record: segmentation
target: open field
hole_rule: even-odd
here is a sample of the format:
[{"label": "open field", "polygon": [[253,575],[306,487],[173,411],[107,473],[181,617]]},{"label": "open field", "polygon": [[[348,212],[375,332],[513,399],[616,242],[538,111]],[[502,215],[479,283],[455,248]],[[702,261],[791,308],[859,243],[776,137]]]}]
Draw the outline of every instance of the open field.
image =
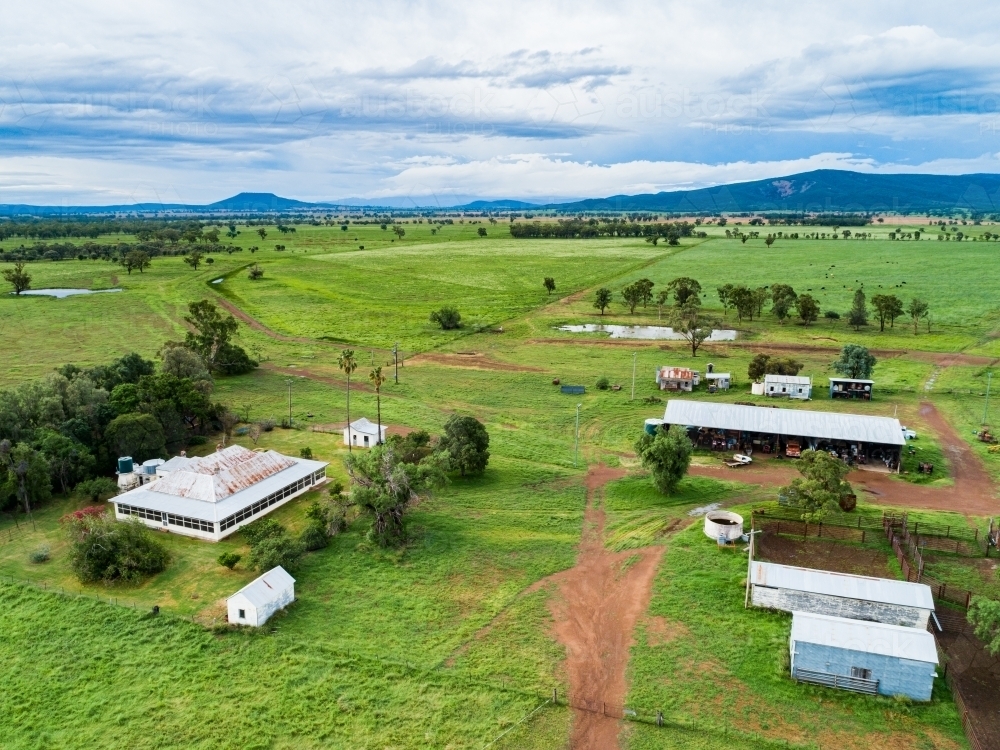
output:
[{"label": "open field", "polygon": [[[93,260],[29,264],[35,286],[109,287],[115,274],[124,293],[62,299],[0,297],[0,329],[5,345],[0,388],[43,376],[66,361],[92,366],[133,350],[152,357],[166,340],[183,337],[185,305],[202,297],[225,301],[258,326],[241,325],[240,342],[263,360],[254,373],[217,380],[213,398],[257,418],[287,416],[290,382],[295,429],[267,432],[258,444],[295,455],[304,446],[331,463],[328,476],[346,481],[338,427],[345,419],[345,384],[335,359],[348,341],[362,362],[352,383],[351,414],[375,419],[376,402],[365,375],[397,340],[405,356],[398,385],[390,377],[381,394],[382,422],[439,433],[450,414],[474,414],[491,432],[491,465],[482,479],[458,480],[419,504],[409,516],[410,542],[397,552],[370,548],[359,524],[307,559],[296,576],[298,601],[267,633],[213,635],[201,626],[220,617],[219,601],[253,577],[239,565],[232,573],[214,562],[222,550],[246,551],[240,535],[216,545],[165,535],[174,561],[163,574],[133,588],[82,587],[85,594],[137,604],[137,611],[5,584],[0,592],[1,655],[18,676],[0,710],[13,718],[13,746],[172,746],[256,745],[275,747],[481,747],[528,715],[554,687],[564,694],[567,652],[556,631],[563,596],[551,577],[574,568],[584,536],[585,470],[601,463],[630,473],[603,490],[603,545],[625,568],[662,551],[648,613],[639,618],[628,668],[628,701],[672,716],[689,731],[626,723],[620,747],[732,747],[712,726],[803,746],[964,748],[961,728],[946,689],[927,707],[909,707],[795,686],[782,671],[787,652],[788,618],[741,609],[745,559],[707,543],[688,511],[713,503],[732,505],[774,498],[764,462],[747,472],[717,469],[718,456],[703,456],[674,497],[660,496],[639,469],[632,449],[643,419],[664,412],[652,375],[656,365],[672,364],[734,373],[733,391],[693,398],[766,403],[749,395],[747,365],[757,351],[796,357],[814,379],[815,401],[784,406],[894,416],[919,432],[917,459],[935,462],[935,475],[920,486],[888,478],[899,494],[953,490],[954,451],[936,435],[920,404],[929,400],[955,429],[963,447],[994,481],[1000,480],[1000,456],[975,440],[999,313],[991,243],[791,240],[766,249],[761,240],[725,240],[716,226],[674,248],[633,239],[513,241],[502,223],[479,239],[475,225],[406,225],[402,242],[378,226],[297,227],[297,233],[260,238],[245,226],[235,243],[260,251],[216,256],[214,265],[193,271],[177,257],[157,258],[143,275]],[[737,342],[707,345],[693,358],[682,342],[626,341],[555,331],[559,324],[599,321],[592,290],[647,276],[660,287],[679,274],[699,279],[712,309],[720,283],[790,283],[800,292],[826,285],[822,306],[845,311],[856,283],[928,298],[935,332],[849,330],[845,323],[779,326],[771,315],[741,326]],[[0,574],[77,592],[57,519],[80,501],[58,497],[34,514],[34,530],[0,516]],[[830,364],[847,341],[877,348],[876,397],[871,403],[831,402],[824,393]],[[580,712],[546,706],[495,747],[565,747]],[[459,308],[467,325],[457,332],[434,330],[427,313],[447,303]],[[657,322],[655,305],[629,316],[616,301],[604,323]],[[302,525],[308,496],[276,511],[275,517],[294,530]],[[43,543],[53,551],[50,563],[32,565],[27,555]],[[582,396],[562,395],[552,379],[588,386]],[[266,271],[263,282],[250,282],[243,267],[257,260]],[[596,391],[600,376],[622,386],[621,391]],[[1000,512],[994,490],[976,501]],[[141,617],[155,603],[165,608],[160,620]],[[993,569],[983,572],[984,593],[996,587]],[[551,274],[558,288],[550,298],[540,282]],[[575,440],[576,405],[580,405],[579,450]],[[476,332],[475,322],[504,333]]]}]

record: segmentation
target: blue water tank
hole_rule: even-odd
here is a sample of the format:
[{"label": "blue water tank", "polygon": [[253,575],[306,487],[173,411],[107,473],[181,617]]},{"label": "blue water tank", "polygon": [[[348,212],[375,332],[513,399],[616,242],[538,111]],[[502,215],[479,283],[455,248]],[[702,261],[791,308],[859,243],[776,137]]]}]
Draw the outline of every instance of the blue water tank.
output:
[{"label": "blue water tank", "polygon": [[662,419],[651,418],[645,420],[644,427],[645,432],[651,436],[655,436],[658,430],[663,426],[664,422]]},{"label": "blue water tank", "polygon": [[118,474],[127,474],[133,472],[133,461],[132,457],[120,457],[118,460]]}]

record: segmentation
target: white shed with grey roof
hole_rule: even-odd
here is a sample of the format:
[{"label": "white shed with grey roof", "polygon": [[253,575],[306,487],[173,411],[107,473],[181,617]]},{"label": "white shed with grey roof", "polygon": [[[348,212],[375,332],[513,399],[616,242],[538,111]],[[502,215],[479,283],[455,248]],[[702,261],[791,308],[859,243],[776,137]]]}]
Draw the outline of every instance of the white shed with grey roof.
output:
[{"label": "white shed with grey roof", "polygon": [[363,417],[349,424],[344,430],[344,445],[368,448],[385,442],[387,427],[370,421]]},{"label": "white shed with grey roof", "polygon": [[758,561],[751,563],[749,583],[751,590],[750,602],[755,606],[790,612],[798,611],[910,627],[926,629],[930,615],[935,609],[931,589],[925,584],[825,571]]},{"label": "white shed with grey roof", "polygon": [[726,448],[735,447],[745,453],[749,451],[782,452],[791,442],[800,447],[833,452],[853,463],[870,464],[884,463],[887,468],[898,471],[901,449],[905,442],[900,423],[896,418],[798,409],[714,403],[692,400],[673,399],[668,402],[664,416],[664,425],[680,425],[694,432],[693,438],[698,445],[713,447],[721,440]]},{"label": "white shed with grey roof", "polygon": [[251,582],[227,599],[228,621],[232,624],[255,626],[261,626],[275,613],[292,603],[295,597],[294,588],[295,580],[282,566],[277,566]]},{"label": "white shed with grey roof", "polygon": [[137,518],[149,527],[215,541],[234,533],[242,526],[297,497],[324,481],[327,463],[282,455],[274,451],[252,451],[237,444],[204,457],[168,462],[160,466],[174,469],[156,481],[131,490],[111,499],[118,519]]}]

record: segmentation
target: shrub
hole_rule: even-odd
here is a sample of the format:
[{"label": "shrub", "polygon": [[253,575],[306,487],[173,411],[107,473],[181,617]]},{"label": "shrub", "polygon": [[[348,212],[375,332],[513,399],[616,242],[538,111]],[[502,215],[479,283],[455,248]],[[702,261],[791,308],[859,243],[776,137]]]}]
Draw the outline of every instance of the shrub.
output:
[{"label": "shrub", "polygon": [[460,328],[461,322],[461,316],[458,310],[454,307],[446,306],[437,311],[430,313],[430,321],[436,323],[444,330],[452,330]]},{"label": "shrub", "polygon": [[266,539],[285,535],[286,531],[282,525],[273,519],[265,517],[242,527],[241,531],[248,544],[252,547]]},{"label": "shrub", "polygon": [[313,460],[313,453],[310,446],[309,448],[308,446],[300,449],[300,457],[304,459]]},{"label": "shrub", "polygon": [[299,541],[306,551],[313,551],[322,549],[328,546],[329,542],[329,538],[326,532],[326,526],[321,522],[313,521],[308,524],[299,537]]},{"label": "shrub", "polygon": [[34,564],[40,564],[46,562],[50,559],[50,551],[48,546],[43,546],[30,553],[29,558],[30,562]]},{"label": "shrub", "polygon": [[241,555],[231,552],[224,552],[217,557],[217,562],[221,565],[231,570],[232,570],[241,559]]},{"label": "shrub", "polygon": [[675,489],[689,468],[693,446],[684,428],[673,424],[666,432],[659,430],[655,437],[644,433],[634,446],[643,466],[651,471],[655,485],[660,492],[670,495]]},{"label": "shrub", "polygon": [[273,430],[276,425],[276,421],[272,418],[265,418],[260,421],[260,425],[261,429],[265,432],[269,432]]},{"label": "shrub", "polygon": [[831,310],[827,310],[824,314],[824,318],[832,320],[839,320],[841,316],[838,312]]},{"label": "shrub", "polygon": [[252,545],[247,561],[248,567],[255,570],[266,571],[280,565],[289,571],[295,568],[304,551],[302,543],[298,540],[293,540],[283,533],[281,535],[265,537]]},{"label": "shrub", "polygon": [[610,386],[610,382],[608,378],[603,376],[597,380],[595,385],[598,390],[608,390]]},{"label": "shrub", "polygon": [[106,584],[122,583],[136,583],[145,577],[162,571],[169,561],[169,553],[153,536],[149,529],[137,519],[118,522],[106,513],[94,514],[81,512],[82,516],[71,514],[65,518],[67,531],[70,541],[70,564],[79,580],[85,583],[102,581]]}]

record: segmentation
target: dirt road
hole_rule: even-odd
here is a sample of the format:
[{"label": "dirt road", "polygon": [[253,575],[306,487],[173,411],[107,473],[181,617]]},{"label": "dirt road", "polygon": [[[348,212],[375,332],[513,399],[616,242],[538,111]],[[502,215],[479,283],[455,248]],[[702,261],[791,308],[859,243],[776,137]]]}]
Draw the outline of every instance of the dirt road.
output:
[{"label": "dirt road", "polygon": [[[954,483],[949,488],[910,484],[886,474],[869,471],[854,471],[846,478],[855,486],[865,492],[873,502],[912,508],[952,511],[980,516],[1000,514],[1000,502],[995,495],[995,488],[980,459],[968,444],[928,401],[920,405],[920,416],[935,434],[950,462]],[[792,460],[779,466],[774,460],[765,460],[758,465],[732,470],[720,465],[691,466],[690,474],[746,482],[763,486],[782,486],[799,475]]]},{"label": "dirt road", "polygon": [[605,514],[600,504],[601,489],[607,482],[625,475],[623,470],[597,466],[587,476],[588,501],[578,559],[574,567],[555,576],[559,594],[549,604],[555,621],[554,632],[567,651],[565,667],[569,685],[570,701],[575,707],[574,716],[570,747],[574,750],[613,750],[618,747],[619,720],[603,715],[604,704],[611,710],[620,710],[627,692],[626,671],[635,625],[647,608],[656,571],[663,549],[658,547],[615,553],[604,550],[603,539]]}]

